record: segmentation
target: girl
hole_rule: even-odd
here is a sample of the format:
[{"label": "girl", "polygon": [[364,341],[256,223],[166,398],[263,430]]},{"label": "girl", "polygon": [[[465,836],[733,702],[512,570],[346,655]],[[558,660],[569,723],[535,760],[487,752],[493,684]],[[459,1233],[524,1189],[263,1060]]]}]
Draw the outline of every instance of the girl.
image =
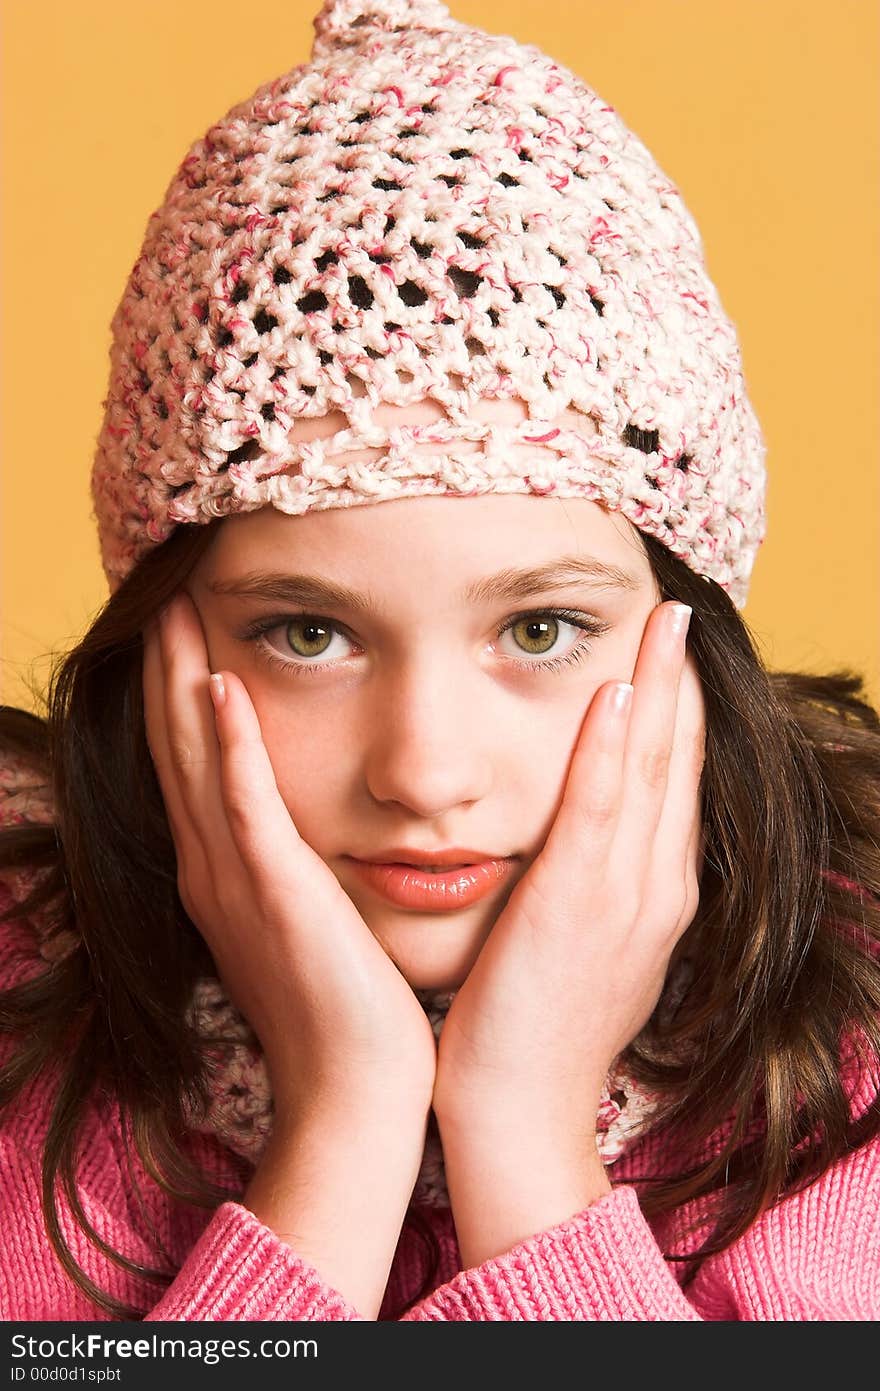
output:
[{"label": "girl", "polygon": [[740,614],[764,529],[765,457],[735,338],[703,265],[698,234],[677,192],[612,109],[543,53],[455,22],[436,0],[329,0],[317,18],[313,58],[237,106],[189,151],[154,216],[113,325],[110,389],[91,482],[110,601],[51,680],[47,720],[3,708],[2,985],[0,1312],[13,1319],[598,1320],[872,1319],[880,1316],[878,721],[858,678],[765,672]]}]

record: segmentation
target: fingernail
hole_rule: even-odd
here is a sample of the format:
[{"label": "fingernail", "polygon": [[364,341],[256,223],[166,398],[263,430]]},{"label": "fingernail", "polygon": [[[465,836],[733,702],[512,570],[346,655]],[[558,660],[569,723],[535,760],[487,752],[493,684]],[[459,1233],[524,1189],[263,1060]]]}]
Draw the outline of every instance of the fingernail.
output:
[{"label": "fingernail", "polygon": [[687,631],[692,613],[691,607],[683,604],[674,604],[672,611],[672,617],[670,621],[671,631],[677,636],[681,636]]},{"label": "fingernail", "polygon": [[215,709],[219,709],[226,703],[226,692],[225,683],[222,675],[218,673],[211,673],[209,680],[209,687]]},{"label": "fingernail", "polygon": [[611,699],[612,711],[616,714],[624,714],[629,707],[633,693],[633,688],[632,684],[624,683],[618,683],[614,688]]}]

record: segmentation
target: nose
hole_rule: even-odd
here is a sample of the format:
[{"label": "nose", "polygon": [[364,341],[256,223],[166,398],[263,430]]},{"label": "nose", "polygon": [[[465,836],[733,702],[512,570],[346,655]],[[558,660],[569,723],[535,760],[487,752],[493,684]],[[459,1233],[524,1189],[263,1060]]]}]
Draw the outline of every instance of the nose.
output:
[{"label": "nose", "polygon": [[492,770],[489,714],[467,672],[453,670],[452,663],[429,656],[413,662],[378,686],[371,712],[372,725],[368,739],[365,775],[370,793],[377,802],[396,803],[422,818],[438,817],[449,809],[485,798],[491,786]]}]

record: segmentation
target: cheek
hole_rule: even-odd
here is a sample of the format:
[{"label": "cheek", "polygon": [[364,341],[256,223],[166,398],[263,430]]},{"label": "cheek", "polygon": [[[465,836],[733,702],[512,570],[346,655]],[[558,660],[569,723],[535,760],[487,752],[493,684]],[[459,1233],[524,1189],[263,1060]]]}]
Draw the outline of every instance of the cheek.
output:
[{"label": "cheek", "polygon": [[338,726],[317,720],[303,709],[298,712],[290,703],[279,708],[278,702],[263,701],[252,696],[261,727],[263,742],[269,756],[280,795],[301,835],[312,843],[315,832],[322,832],[338,811],[340,799],[351,785],[351,752],[346,753],[346,742],[339,737]]},{"label": "cheek", "polygon": [[562,803],[573,756],[585,734],[584,727],[592,702],[602,686],[612,681],[632,681],[646,618],[639,614],[605,638],[583,665],[579,684],[561,683],[556,699],[547,705],[546,718],[531,717],[526,747],[532,751],[531,765],[526,773],[529,791],[523,787],[524,805],[530,806],[535,827],[535,854],[546,839]]},{"label": "cheek", "polygon": [[529,857],[537,855],[546,841],[563,802],[573,757],[581,739],[587,713],[598,685],[591,675],[580,699],[571,692],[548,708],[541,719],[534,715],[529,723],[527,736],[510,758],[507,769],[506,797],[528,839]]}]

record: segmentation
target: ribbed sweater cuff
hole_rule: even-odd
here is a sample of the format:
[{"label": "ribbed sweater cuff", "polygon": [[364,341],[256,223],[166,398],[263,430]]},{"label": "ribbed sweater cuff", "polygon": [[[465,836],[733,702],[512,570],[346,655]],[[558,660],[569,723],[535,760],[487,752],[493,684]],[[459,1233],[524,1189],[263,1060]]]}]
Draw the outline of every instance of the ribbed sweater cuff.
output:
[{"label": "ribbed sweater cuff", "polygon": [[575,1216],[531,1238],[498,1257],[460,1273],[403,1316],[403,1320],[486,1321],[551,1321],[555,1320],[622,1321],[699,1321],[698,1313],[682,1294],[640,1209],[635,1188],[621,1185]]},{"label": "ribbed sweater cuff", "polygon": [[318,1272],[242,1205],[229,1200],[217,1208],[168,1289],[144,1320],[194,1321],[245,1320],[361,1321],[361,1315],[339,1293],[324,1283]]}]

